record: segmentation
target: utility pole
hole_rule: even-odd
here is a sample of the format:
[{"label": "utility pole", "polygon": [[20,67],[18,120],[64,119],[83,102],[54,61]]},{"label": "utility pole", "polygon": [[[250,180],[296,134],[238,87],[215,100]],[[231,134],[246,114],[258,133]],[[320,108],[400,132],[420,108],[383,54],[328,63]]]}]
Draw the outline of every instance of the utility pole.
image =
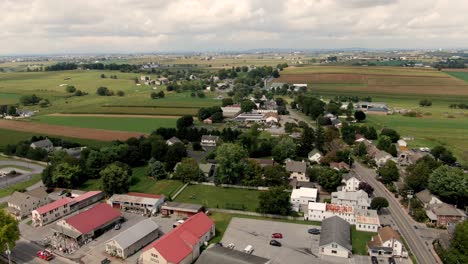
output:
[{"label": "utility pole", "polygon": [[411,199],[413,196],[413,190],[409,190],[407,191],[408,205],[408,212],[410,215],[410,211],[411,207],[410,208],[411,203]]},{"label": "utility pole", "polygon": [[10,258],[11,252],[9,246],[9,245],[10,244],[6,243],[7,251],[6,249],[5,253],[8,257],[8,263],[11,264],[11,260]]}]

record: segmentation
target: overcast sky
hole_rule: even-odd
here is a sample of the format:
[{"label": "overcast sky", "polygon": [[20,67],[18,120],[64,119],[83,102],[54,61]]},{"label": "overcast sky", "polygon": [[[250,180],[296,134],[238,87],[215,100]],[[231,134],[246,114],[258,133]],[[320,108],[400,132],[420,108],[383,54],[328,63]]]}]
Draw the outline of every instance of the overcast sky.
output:
[{"label": "overcast sky", "polygon": [[462,0],[190,0],[0,0],[0,55],[17,54],[117,52],[208,51],[241,50],[259,48],[289,48],[298,49],[359,47],[366,48],[435,48],[468,47],[468,1]]}]

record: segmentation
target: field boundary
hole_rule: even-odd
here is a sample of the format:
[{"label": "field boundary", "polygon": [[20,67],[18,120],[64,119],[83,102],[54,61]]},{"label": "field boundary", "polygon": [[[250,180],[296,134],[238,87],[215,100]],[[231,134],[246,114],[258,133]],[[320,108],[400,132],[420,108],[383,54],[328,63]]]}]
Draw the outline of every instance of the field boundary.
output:
[{"label": "field boundary", "polygon": [[54,114],[49,114],[46,116],[67,117],[113,117],[117,118],[121,117],[150,118],[156,118],[154,119],[160,118],[165,119],[178,118],[182,116],[178,115],[165,115],[157,114],[153,115],[147,114],[117,114],[111,113],[107,114],[101,113],[92,114],[82,113],[52,113]]},{"label": "field boundary", "polygon": [[172,109],[170,108],[185,109],[199,109],[200,107],[182,106],[161,106],[143,105],[110,105],[106,104],[108,105],[101,105],[101,107],[115,108],[119,107],[126,108],[167,108]]}]

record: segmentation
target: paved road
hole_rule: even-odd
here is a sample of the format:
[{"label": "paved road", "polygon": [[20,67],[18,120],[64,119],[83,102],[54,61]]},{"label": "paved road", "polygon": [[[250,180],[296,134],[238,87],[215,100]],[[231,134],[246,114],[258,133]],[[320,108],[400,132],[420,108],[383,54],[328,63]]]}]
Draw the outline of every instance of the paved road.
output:
[{"label": "paved road", "polygon": [[355,164],[355,170],[362,178],[365,181],[374,187],[374,195],[384,197],[389,201],[389,205],[388,209],[392,216],[401,233],[407,242],[410,248],[410,250],[415,256],[417,260],[420,264],[434,264],[439,263],[434,256],[431,248],[425,244],[413,227],[416,223],[404,210],[393,194],[388,191],[383,184],[376,180],[375,176],[376,176],[375,170],[367,168],[357,162]]},{"label": "paved road", "polygon": [[30,163],[22,161],[21,161],[0,160],[0,166],[17,166],[27,168],[31,170],[31,172],[20,174],[22,175],[16,176],[7,176],[0,178],[0,189],[5,188],[13,184],[14,184],[25,181],[31,178],[32,176],[33,175],[42,173],[44,167],[40,165],[34,163]]},{"label": "paved road", "polygon": [[47,263],[56,264],[60,264],[75,263],[71,261],[60,256],[55,256],[55,258],[48,262],[35,256],[37,252],[43,249],[43,248],[36,244],[30,242],[22,238],[17,242],[11,256],[11,260],[16,263],[40,264]]}]

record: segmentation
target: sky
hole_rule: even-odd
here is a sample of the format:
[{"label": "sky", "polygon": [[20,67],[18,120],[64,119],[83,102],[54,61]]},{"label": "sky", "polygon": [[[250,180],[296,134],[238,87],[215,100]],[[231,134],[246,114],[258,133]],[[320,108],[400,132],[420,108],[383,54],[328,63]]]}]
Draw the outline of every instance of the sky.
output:
[{"label": "sky", "polygon": [[103,53],[166,52],[189,51],[225,51],[270,48],[299,49],[363,48],[381,49],[386,48],[468,48],[468,1],[462,0],[189,0],[0,0],[0,55],[21,54]]}]

